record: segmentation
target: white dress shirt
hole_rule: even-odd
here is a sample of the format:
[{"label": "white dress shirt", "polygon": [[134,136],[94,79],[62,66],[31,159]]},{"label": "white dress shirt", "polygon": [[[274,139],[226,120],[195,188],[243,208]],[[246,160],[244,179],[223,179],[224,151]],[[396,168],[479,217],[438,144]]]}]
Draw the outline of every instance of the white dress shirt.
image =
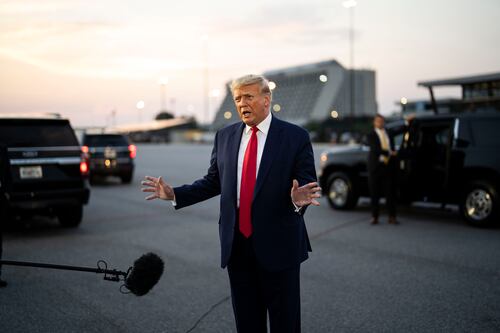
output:
[{"label": "white dress shirt", "polygon": [[[389,156],[392,152],[390,144],[390,141],[386,131],[383,129],[375,128],[375,130],[379,138],[381,148],[383,148],[382,145],[382,140],[383,140],[382,136],[384,136],[388,145]],[[381,155],[378,159],[382,162],[384,162],[384,160],[385,156]]]},{"label": "white dress shirt", "polygon": [[382,136],[384,136],[386,141],[388,144],[388,149],[390,153],[391,151],[390,142],[389,137],[384,129],[375,128],[375,130],[379,138],[379,140],[382,148]]},{"label": "white dress shirt", "polygon": [[[237,174],[237,207],[239,207],[240,195],[241,184],[243,164],[246,149],[248,145],[251,135],[251,126],[246,125],[243,131],[238,155]],[[265,144],[270,127],[272,116],[270,112],[267,117],[263,121],[257,125],[258,130],[257,133],[257,163],[256,170],[258,175],[259,168],[262,157]]]}]

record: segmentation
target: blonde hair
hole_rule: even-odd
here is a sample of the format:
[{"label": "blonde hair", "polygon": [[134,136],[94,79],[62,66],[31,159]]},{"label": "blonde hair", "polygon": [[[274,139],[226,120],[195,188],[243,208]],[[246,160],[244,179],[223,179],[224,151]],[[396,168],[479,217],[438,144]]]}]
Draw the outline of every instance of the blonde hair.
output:
[{"label": "blonde hair", "polygon": [[272,92],[269,86],[269,82],[264,76],[252,74],[249,74],[233,80],[231,84],[231,91],[233,95],[235,90],[242,87],[255,84],[259,84],[260,88],[260,92],[263,94],[268,94],[272,101]]}]

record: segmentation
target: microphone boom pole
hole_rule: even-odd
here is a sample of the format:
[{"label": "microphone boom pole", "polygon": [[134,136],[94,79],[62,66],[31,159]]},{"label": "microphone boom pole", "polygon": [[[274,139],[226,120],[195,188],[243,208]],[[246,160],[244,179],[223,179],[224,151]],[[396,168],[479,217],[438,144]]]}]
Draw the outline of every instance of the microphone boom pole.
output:
[{"label": "microphone boom pole", "polygon": [[[97,268],[85,267],[77,266],[61,265],[41,263],[18,261],[0,260],[0,265],[4,265],[19,266],[27,267],[46,268],[51,269],[66,270],[87,272],[91,272],[99,274],[105,274],[104,280],[115,281],[120,281],[120,276],[127,277],[128,272],[119,271],[114,269],[113,270],[107,269],[107,262],[100,260],[98,263]],[[99,267],[104,264],[105,268]],[[110,277],[109,278],[108,274],[113,276]]]},{"label": "microphone boom pole", "polygon": [[4,265],[30,267],[41,268],[76,271],[89,272],[100,274],[104,274],[104,280],[117,282],[122,281],[126,282],[122,286],[137,296],[142,296],[149,292],[159,280],[164,271],[164,262],[159,256],[153,253],[148,253],[143,255],[134,262],[133,266],[129,268],[126,272],[113,269],[108,269],[106,261],[100,260],[97,263],[97,268],[53,264],[4,260],[0,260],[0,265]]}]

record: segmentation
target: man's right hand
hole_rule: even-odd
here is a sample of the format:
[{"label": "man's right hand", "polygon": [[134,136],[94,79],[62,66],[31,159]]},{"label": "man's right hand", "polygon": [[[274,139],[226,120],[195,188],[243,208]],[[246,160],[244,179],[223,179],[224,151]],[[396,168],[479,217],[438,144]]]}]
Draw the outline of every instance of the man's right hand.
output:
[{"label": "man's right hand", "polygon": [[142,192],[151,192],[153,193],[145,198],[147,200],[161,199],[166,200],[175,200],[175,196],[173,188],[168,184],[164,182],[161,176],[157,178],[150,176],[145,176],[145,180],[140,183],[145,187],[141,188]]}]

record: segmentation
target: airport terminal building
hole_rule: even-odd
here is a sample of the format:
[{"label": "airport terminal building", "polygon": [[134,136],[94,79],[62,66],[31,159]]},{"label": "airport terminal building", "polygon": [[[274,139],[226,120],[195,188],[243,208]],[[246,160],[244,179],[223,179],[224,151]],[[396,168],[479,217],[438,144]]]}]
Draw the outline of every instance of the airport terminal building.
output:
[{"label": "airport terminal building", "polygon": [[[321,122],[330,118],[363,117],[371,117],[377,113],[375,70],[353,70],[352,75],[354,79],[354,107],[351,112],[350,78],[352,72],[334,60],[269,71],[262,74],[270,81],[273,94],[271,109],[272,114],[281,119],[303,126],[312,122]],[[226,94],[217,112],[212,125],[213,130],[217,130],[227,125],[240,121],[233,101],[229,82],[226,86]]]},{"label": "airport terminal building", "polygon": [[[429,113],[442,114],[468,112],[476,112],[480,113],[487,112],[496,112],[500,111],[500,72],[484,74],[418,82],[418,85],[429,90],[430,99],[425,99],[397,102],[401,107],[401,113],[404,115]],[[461,87],[461,94],[460,98],[443,98],[437,99],[435,96],[435,90],[444,87]]]}]

